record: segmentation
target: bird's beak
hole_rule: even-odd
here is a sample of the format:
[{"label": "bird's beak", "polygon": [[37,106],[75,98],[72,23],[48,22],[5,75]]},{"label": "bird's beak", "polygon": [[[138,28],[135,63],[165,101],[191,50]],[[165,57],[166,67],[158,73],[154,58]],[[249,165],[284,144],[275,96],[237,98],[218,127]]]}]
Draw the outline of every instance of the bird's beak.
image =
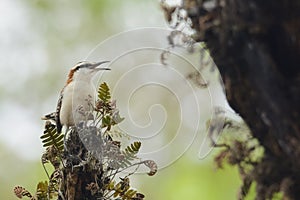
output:
[{"label": "bird's beak", "polygon": [[105,63],[111,62],[109,61],[102,61],[100,62],[99,62],[92,64],[92,68],[96,70],[100,70],[98,71],[103,70],[112,70],[109,68],[101,68],[97,66],[99,66]]}]

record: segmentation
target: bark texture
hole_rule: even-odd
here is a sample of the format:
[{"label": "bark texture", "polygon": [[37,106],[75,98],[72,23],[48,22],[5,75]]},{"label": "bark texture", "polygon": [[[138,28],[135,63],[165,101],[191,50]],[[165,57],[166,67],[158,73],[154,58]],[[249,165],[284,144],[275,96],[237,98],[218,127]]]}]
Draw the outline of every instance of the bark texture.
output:
[{"label": "bark texture", "polygon": [[[66,141],[66,145],[67,149],[65,154],[66,154],[64,161],[66,164],[62,171],[63,177],[60,188],[63,193],[64,197],[69,200],[94,200],[99,199],[103,197],[102,190],[98,189],[103,186],[102,176],[103,172],[101,163],[90,154],[92,153],[88,151],[82,142],[77,131],[72,130],[69,137]],[[90,129],[87,129],[86,132],[94,132]]]},{"label": "bark texture", "polygon": [[300,103],[300,0],[279,0],[275,1],[267,0],[250,0],[246,1],[238,0],[220,0],[210,1],[184,0],[183,9],[187,11],[187,15],[192,21],[193,27],[197,32],[196,41],[205,41],[213,59],[219,69],[224,82],[228,100],[231,106],[241,115],[252,131],[253,136],[257,138],[265,150],[264,159],[256,166],[252,175],[257,184],[257,199],[263,199],[270,198],[274,192],[282,191],[286,199],[300,199]]}]

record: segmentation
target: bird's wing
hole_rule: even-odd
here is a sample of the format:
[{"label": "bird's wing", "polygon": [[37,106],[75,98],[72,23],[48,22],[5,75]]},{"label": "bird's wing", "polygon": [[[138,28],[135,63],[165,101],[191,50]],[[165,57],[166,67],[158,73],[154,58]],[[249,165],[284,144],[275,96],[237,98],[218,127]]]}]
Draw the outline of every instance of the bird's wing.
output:
[{"label": "bird's wing", "polygon": [[52,120],[56,121],[56,112],[52,112],[54,113],[47,114],[40,118],[43,120]]},{"label": "bird's wing", "polygon": [[58,101],[56,110],[56,114],[55,119],[56,123],[57,133],[58,133],[60,134],[62,129],[62,125],[60,119],[60,114],[62,103],[63,95],[61,94]]}]

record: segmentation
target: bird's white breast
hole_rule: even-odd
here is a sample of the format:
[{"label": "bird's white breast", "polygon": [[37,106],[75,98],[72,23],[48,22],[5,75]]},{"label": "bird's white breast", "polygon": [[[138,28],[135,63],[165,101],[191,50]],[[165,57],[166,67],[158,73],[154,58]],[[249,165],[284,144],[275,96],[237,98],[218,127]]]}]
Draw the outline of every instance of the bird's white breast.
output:
[{"label": "bird's white breast", "polygon": [[75,81],[77,82],[72,82],[64,88],[62,105],[60,113],[60,120],[62,125],[73,126],[79,123],[79,122],[87,120],[89,112],[91,111],[94,105],[95,99],[95,89],[93,85],[90,81]]}]

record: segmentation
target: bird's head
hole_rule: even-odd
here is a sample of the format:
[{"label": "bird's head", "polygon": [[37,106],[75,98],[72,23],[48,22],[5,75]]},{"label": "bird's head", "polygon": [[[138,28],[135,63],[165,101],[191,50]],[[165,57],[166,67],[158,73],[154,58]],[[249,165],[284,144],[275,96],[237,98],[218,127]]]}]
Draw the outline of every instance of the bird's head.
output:
[{"label": "bird's head", "polygon": [[110,68],[100,67],[101,65],[109,62],[110,61],[93,62],[81,61],[83,62],[78,62],[70,71],[68,76],[68,80],[67,83],[69,83],[74,80],[79,78],[82,79],[92,79],[94,75],[98,74],[96,73],[102,70],[110,70]]}]

